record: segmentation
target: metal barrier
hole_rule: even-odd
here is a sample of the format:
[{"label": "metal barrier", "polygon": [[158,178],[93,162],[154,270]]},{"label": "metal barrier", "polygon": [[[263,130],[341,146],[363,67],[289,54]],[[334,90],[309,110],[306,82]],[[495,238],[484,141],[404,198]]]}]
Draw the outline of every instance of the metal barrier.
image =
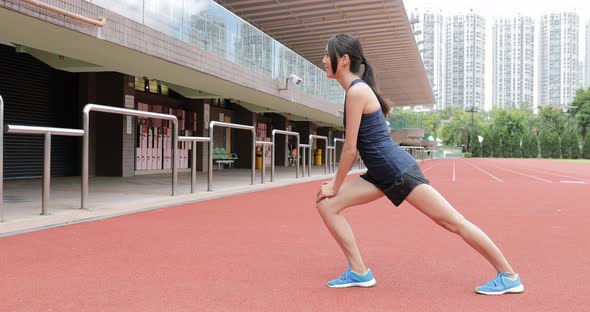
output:
[{"label": "metal barrier", "polygon": [[195,193],[196,191],[196,157],[197,143],[200,142],[209,142],[211,138],[207,137],[199,137],[183,136],[179,136],[178,139],[179,142],[191,142],[192,144],[191,159],[191,193]]},{"label": "metal barrier", "polygon": [[[309,144],[310,146],[312,145],[312,141],[313,139],[320,140],[324,140],[326,143],[326,147],[330,145],[328,143],[328,139],[326,136],[312,135],[309,135]],[[312,152],[310,147],[308,171],[308,176],[311,176]],[[327,162],[324,162],[324,174],[327,174]]]},{"label": "metal barrier", "polygon": [[337,138],[335,138],[333,139],[334,145],[333,144],[334,150],[334,156],[332,164],[333,168],[333,172],[337,171],[336,170],[336,152],[337,142],[342,142],[343,144],[345,143],[345,139]]},{"label": "metal barrier", "polygon": [[334,166],[335,156],[335,150],[336,150],[335,146],[327,146],[326,148],[327,152],[326,156],[328,161],[327,160],[328,168],[328,173],[334,173],[335,169],[334,170],[335,164]]},{"label": "metal barrier", "polygon": [[255,128],[252,126],[215,121],[211,121],[209,125],[209,136],[210,140],[209,145],[209,161],[208,172],[209,178],[208,187],[208,191],[212,191],[212,179],[213,159],[214,127],[219,126],[229,128],[248,130],[252,131],[252,155],[251,184],[254,185],[255,169],[255,155],[256,139]]},{"label": "metal barrier", "polygon": [[22,134],[44,134],[44,156],[43,175],[42,198],[42,210],[41,215],[46,215],[50,197],[51,158],[51,135],[68,136],[84,136],[84,130],[60,128],[47,127],[25,126],[11,125],[5,125],[5,133]]},{"label": "metal barrier", "polygon": [[84,131],[83,142],[82,178],[82,198],[81,209],[87,208],[88,186],[89,156],[89,136],[90,120],[89,116],[91,111],[93,111],[139,117],[155,118],[173,121],[173,135],[172,150],[173,154],[172,171],[172,188],[171,195],[175,197],[175,191],[177,182],[178,160],[178,155],[177,151],[178,145],[178,120],[176,116],[172,115],[134,110],[93,104],[87,104],[83,110],[83,127]]},{"label": "metal barrier", "polygon": [[[265,175],[266,167],[265,160],[264,149],[262,149],[262,155],[261,174],[261,182],[262,184],[265,183]],[[274,144],[273,142],[263,141],[256,141],[256,145],[263,145],[261,146],[270,145],[272,146],[272,152],[274,157]]]},{"label": "metal barrier", "polygon": [[[305,177],[306,159],[306,150],[309,150],[310,155],[311,153],[311,145],[309,144],[299,144],[300,149],[301,149],[302,165],[301,169],[302,173],[302,177]],[[310,172],[308,172],[308,176],[310,176]]]},{"label": "metal barrier", "polygon": [[276,134],[282,134],[287,136],[295,136],[297,140],[296,147],[297,153],[296,162],[296,178],[299,178],[299,157],[300,151],[299,153],[300,141],[300,134],[296,132],[280,130],[274,129],[276,130],[272,130],[272,138],[273,146],[272,144],[271,166],[271,182],[274,182],[275,162],[275,138]]},{"label": "metal barrier", "polygon": [[407,152],[413,157],[417,160],[424,160],[424,147],[420,146],[400,146],[400,148],[401,148]]}]

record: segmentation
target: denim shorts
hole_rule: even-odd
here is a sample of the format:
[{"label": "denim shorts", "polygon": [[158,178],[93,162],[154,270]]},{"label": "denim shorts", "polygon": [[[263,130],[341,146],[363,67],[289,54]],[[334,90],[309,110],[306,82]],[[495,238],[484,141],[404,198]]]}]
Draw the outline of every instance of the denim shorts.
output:
[{"label": "denim shorts", "polygon": [[429,180],[425,178],[419,166],[417,164],[400,177],[393,175],[391,181],[376,181],[368,172],[362,175],[361,178],[374,185],[381,190],[384,194],[395,206],[399,206],[404,201],[414,188],[421,184],[429,184]]}]

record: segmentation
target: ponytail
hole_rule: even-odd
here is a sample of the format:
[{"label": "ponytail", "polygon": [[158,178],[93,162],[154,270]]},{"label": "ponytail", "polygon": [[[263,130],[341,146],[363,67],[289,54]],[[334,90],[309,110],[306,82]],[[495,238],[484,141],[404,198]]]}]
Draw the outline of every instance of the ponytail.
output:
[{"label": "ponytail", "polygon": [[365,65],[365,69],[362,78],[363,82],[364,81],[371,87],[377,98],[380,104],[383,113],[386,118],[391,110],[391,104],[388,100],[384,98],[380,91],[378,89],[376,82],[374,71],[372,67],[364,57],[361,63]]},{"label": "ponytail", "polygon": [[377,86],[375,74],[373,69],[364,56],[362,46],[357,38],[348,34],[339,34],[330,38],[327,45],[331,66],[333,73],[336,74],[338,63],[338,59],[344,55],[348,55],[350,59],[350,71],[356,74],[360,73],[361,65],[365,66],[364,72],[362,78],[372,89],[380,104],[383,114],[387,117],[392,107],[391,103],[383,97]]}]

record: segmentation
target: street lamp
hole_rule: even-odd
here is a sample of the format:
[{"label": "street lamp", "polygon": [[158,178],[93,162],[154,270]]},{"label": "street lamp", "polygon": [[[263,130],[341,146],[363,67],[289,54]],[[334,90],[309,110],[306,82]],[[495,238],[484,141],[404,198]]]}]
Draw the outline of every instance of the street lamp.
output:
[{"label": "street lamp", "polygon": [[482,143],[484,139],[484,137],[480,135],[478,135],[478,140],[480,144],[480,157],[483,157],[483,147]]}]

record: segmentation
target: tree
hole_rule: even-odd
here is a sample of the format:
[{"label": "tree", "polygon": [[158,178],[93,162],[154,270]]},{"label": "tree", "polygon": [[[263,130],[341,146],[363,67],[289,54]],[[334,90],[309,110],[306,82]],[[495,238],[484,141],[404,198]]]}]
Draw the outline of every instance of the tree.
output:
[{"label": "tree", "polygon": [[549,131],[542,131],[539,138],[540,144],[540,148],[541,156],[544,158],[550,158],[552,153],[551,152],[551,139],[549,133]]},{"label": "tree", "polygon": [[569,131],[564,134],[564,135],[561,140],[561,154],[562,158],[567,159],[571,159],[572,157],[572,148],[570,131]]},{"label": "tree", "polygon": [[581,154],[580,155],[579,139],[578,134],[574,131],[570,131],[570,138],[569,140],[571,148],[571,157],[572,159],[576,159],[580,158]]},{"label": "tree", "polygon": [[557,134],[555,133],[550,133],[549,136],[550,140],[550,144],[549,146],[550,148],[551,158],[557,159],[561,158],[561,153],[559,145],[559,138]]},{"label": "tree", "polygon": [[441,136],[443,140],[446,144],[458,146],[467,146],[468,138],[470,132],[471,126],[471,117],[461,110],[455,110],[453,115],[447,120],[449,121],[444,123],[441,132]]},{"label": "tree", "polygon": [[504,138],[500,135],[502,134],[498,134],[495,136],[495,140],[493,143],[493,153],[494,157],[499,158],[500,158],[504,157],[502,148],[503,144],[506,144],[503,142]]},{"label": "tree", "polygon": [[522,151],[521,147],[522,141],[522,137],[518,136],[513,136],[511,140],[512,146],[512,157],[515,158],[522,158]]},{"label": "tree", "polygon": [[424,130],[433,134],[435,141],[438,137],[438,136],[441,126],[443,117],[442,113],[436,112],[432,112],[424,114],[423,114],[422,118]]},{"label": "tree", "polygon": [[585,137],[585,139],[583,147],[582,157],[585,159],[590,159],[590,135],[588,132]]},{"label": "tree", "polygon": [[481,144],[482,156],[483,157],[492,157],[492,140],[493,140],[490,128],[489,126],[484,132],[483,136],[484,138]]},{"label": "tree", "polygon": [[567,116],[560,110],[549,105],[541,108],[539,115],[542,129],[550,132],[555,134],[559,137],[562,137],[566,129],[567,121]]},{"label": "tree", "polygon": [[583,137],[585,137],[590,127],[590,87],[585,91],[582,89],[577,90],[576,95],[574,99],[571,104],[577,123],[579,132]]},{"label": "tree", "polygon": [[472,157],[483,157],[482,152],[482,150],[480,142],[478,141],[478,137],[477,133],[474,133],[471,138],[471,149]]},{"label": "tree", "polygon": [[[524,158],[536,158],[537,154],[536,149],[536,138],[534,142],[533,141],[533,139],[531,135],[526,135],[523,137],[522,156]],[[533,150],[533,145],[534,143],[534,148]]]},{"label": "tree", "polygon": [[504,135],[502,141],[502,157],[507,158],[512,158],[513,156],[513,149],[512,151],[513,141],[514,137],[512,136]]}]

